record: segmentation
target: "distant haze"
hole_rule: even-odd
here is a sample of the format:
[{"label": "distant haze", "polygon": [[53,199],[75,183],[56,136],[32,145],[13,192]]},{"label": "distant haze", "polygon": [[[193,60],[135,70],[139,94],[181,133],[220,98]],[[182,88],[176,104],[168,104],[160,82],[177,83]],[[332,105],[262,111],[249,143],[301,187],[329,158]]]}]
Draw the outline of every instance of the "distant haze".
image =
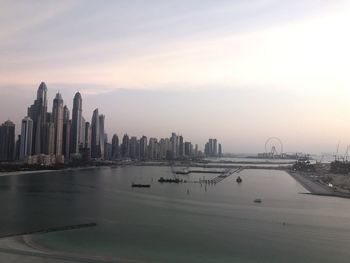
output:
[{"label": "distant haze", "polygon": [[83,114],[87,121],[91,121],[92,111],[96,108],[106,116],[106,129],[110,139],[113,133],[153,137],[169,137],[172,131],[183,135],[185,139],[199,144],[201,149],[208,137],[215,137],[222,143],[224,152],[247,153],[264,151],[264,143],[268,137],[277,136],[284,142],[286,152],[335,152],[337,143],[341,141],[341,152],[350,142],[350,33],[350,1],[323,1],[231,0],[211,1],[207,0],[171,1],[151,0],[117,1],[14,1],[0,1],[0,122],[10,119],[16,123],[18,133],[20,121],[26,114],[27,108],[35,99],[37,86],[44,80],[48,86],[50,108],[56,92],[60,91],[71,111],[74,93],[79,90],[83,98]]}]

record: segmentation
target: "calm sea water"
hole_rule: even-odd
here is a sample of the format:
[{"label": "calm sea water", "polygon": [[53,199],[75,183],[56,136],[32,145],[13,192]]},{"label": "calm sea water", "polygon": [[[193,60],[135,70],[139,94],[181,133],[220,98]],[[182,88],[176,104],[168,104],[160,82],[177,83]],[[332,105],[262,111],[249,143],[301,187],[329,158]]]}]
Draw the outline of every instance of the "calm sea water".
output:
[{"label": "calm sea water", "polygon": [[[350,254],[350,200],[298,194],[308,192],[284,171],[245,170],[240,173],[244,183],[236,184],[236,174],[213,186],[205,186],[198,183],[184,184],[161,184],[156,181],[160,176],[173,177],[169,167],[125,167],[121,168],[103,168],[54,172],[0,177],[0,233],[28,231],[48,227],[93,222],[97,222],[98,227],[38,235],[34,236],[37,242],[51,249],[87,254],[112,256],[124,260],[133,260],[143,262],[349,262]],[[149,189],[131,189],[131,182],[140,183],[149,183],[153,186]],[[196,174],[182,177],[195,181],[204,176],[208,179],[216,175]],[[260,205],[252,202],[256,198],[260,198],[264,201]]]}]

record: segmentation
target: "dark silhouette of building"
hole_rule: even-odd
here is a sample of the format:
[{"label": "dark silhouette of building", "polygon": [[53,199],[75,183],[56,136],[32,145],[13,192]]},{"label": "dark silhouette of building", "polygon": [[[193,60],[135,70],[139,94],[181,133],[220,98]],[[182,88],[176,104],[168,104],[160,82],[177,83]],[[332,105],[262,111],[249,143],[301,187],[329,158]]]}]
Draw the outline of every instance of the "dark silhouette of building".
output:
[{"label": "dark silhouette of building", "polygon": [[78,91],[74,96],[73,105],[72,118],[72,122],[70,134],[71,139],[70,144],[70,153],[73,154],[78,154],[79,152],[80,144],[82,143],[81,132],[82,126],[81,128],[82,120],[82,99],[81,95]]},{"label": "dark silhouette of building", "polygon": [[42,81],[37,91],[37,97],[33,104],[28,108],[28,116],[32,119],[33,123],[32,151],[32,154],[40,154],[44,153],[46,148],[47,148],[45,139],[44,135],[46,127],[47,109],[47,88],[45,83]]},{"label": "dark silhouette of building", "polygon": [[117,135],[118,134],[114,134],[112,138],[112,159],[116,159],[119,158],[120,153],[118,152],[120,151],[119,148],[119,139]]},{"label": "dark silhouette of building", "polygon": [[0,161],[13,161],[15,156],[15,124],[9,120],[5,122],[0,126]]}]

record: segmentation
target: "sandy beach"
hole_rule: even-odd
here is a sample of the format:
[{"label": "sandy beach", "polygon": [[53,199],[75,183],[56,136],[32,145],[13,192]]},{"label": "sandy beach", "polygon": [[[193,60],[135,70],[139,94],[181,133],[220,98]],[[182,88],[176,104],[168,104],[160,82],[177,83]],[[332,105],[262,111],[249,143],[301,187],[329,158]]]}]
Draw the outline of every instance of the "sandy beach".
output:
[{"label": "sandy beach", "polygon": [[41,245],[36,242],[34,236],[36,235],[22,235],[24,236],[9,237],[0,239],[0,256],[1,262],[15,262],[38,263],[72,263],[76,262],[91,263],[118,263],[116,262],[135,263],[140,261],[133,261],[102,256],[90,255],[85,255],[73,253],[52,250]]}]

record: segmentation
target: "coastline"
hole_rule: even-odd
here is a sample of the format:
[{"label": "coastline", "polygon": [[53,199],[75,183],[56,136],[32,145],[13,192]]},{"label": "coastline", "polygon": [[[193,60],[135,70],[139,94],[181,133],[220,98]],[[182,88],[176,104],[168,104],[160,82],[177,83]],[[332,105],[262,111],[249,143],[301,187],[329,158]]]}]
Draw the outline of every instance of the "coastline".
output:
[{"label": "coastline", "polygon": [[302,193],[304,194],[308,194],[320,196],[338,197],[345,198],[350,198],[350,193],[339,192],[318,181],[314,180],[308,176],[304,175],[297,171],[293,172],[289,170],[285,171],[298,182],[307,190],[311,193]]},{"label": "coastline", "polygon": [[21,175],[37,173],[50,173],[55,172],[70,171],[83,170],[88,169],[92,169],[104,167],[108,167],[106,166],[84,166],[80,167],[67,167],[60,169],[55,169],[39,170],[21,171],[4,172],[0,172],[0,176],[6,176],[17,175]]},{"label": "coastline", "polygon": [[105,256],[90,255],[60,251],[51,249],[39,244],[35,240],[34,235],[24,235],[20,236],[3,238],[0,239],[0,251],[2,260],[9,260],[9,262],[26,262],[30,263],[43,262],[71,263],[76,262],[102,263],[123,262],[130,262],[136,263],[136,261],[124,260],[119,259]]}]

